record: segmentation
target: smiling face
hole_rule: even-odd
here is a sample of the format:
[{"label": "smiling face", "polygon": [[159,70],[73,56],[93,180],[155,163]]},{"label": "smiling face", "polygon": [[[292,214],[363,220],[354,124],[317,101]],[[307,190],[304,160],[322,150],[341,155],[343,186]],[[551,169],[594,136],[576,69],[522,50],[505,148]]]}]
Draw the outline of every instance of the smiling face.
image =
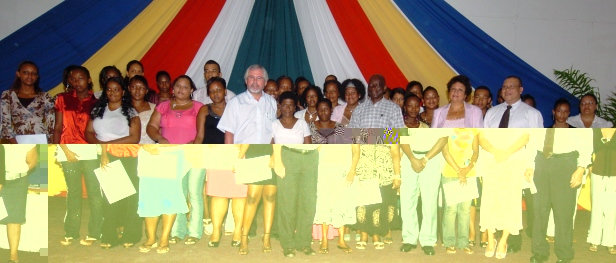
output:
[{"label": "smiling face", "polygon": [[129,79],[135,76],[135,75],[139,75],[143,76],[144,75],[144,71],[142,67],[137,63],[133,63],[129,68],[127,74],[127,75],[129,78]]},{"label": "smiling face", "polygon": [[348,105],[357,105],[358,103],[359,98],[359,94],[356,88],[354,87],[347,87],[345,90],[345,101],[346,101]]},{"label": "smiling face", "polygon": [[478,107],[482,110],[485,110],[491,103],[492,99],[490,96],[488,91],[481,89],[477,90],[475,90],[473,104]]},{"label": "smiling face", "polygon": [[295,102],[293,99],[285,99],[283,100],[282,100],[280,108],[281,108],[281,111],[282,117],[293,117],[295,110],[296,107]]},{"label": "smiling face", "polygon": [[597,108],[597,104],[593,97],[589,96],[584,96],[580,101],[580,110],[582,114],[589,115],[595,115]]},{"label": "smiling face", "polygon": [[511,105],[520,100],[520,97],[523,91],[523,87],[521,87],[521,84],[519,80],[515,78],[509,78],[504,81],[502,88],[502,96],[504,100],[507,104]]},{"label": "smiling face", "polygon": [[114,81],[109,81],[111,82],[107,82],[106,89],[105,91],[109,101],[109,103],[118,103],[122,101],[122,97],[124,96],[124,90],[123,90],[121,85],[118,83]]},{"label": "smiling face", "polygon": [[214,81],[208,85],[208,93],[211,99],[214,103],[220,103],[224,101],[225,100],[226,90],[222,84],[223,83],[217,82],[219,81]]},{"label": "smiling face", "polygon": [[438,94],[433,90],[429,89],[431,90],[426,91],[425,94],[424,100],[426,109],[434,109],[438,108],[439,100],[440,99]]},{"label": "smiling face", "polygon": [[136,101],[140,101],[144,99],[146,94],[148,93],[148,89],[145,85],[145,84],[140,81],[134,80],[133,79],[130,83],[129,87],[129,91],[131,94],[131,98]]},{"label": "smiling face", "polygon": [[326,98],[330,100],[333,103],[337,102],[339,98],[339,93],[337,85],[335,83],[331,83],[324,87],[325,94],[324,94]]},{"label": "smiling face", "polygon": [[552,111],[556,122],[562,123],[566,122],[570,114],[570,106],[565,103],[561,103],[561,104],[557,106],[555,110]]},{"label": "smiling face", "polygon": [[38,72],[38,70],[36,66],[32,64],[23,64],[20,70],[16,72],[16,76],[20,79],[22,85],[31,86],[35,84],[39,77]]},{"label": "smiling face", "polygon": [[455,102],[457,103],[464,102],[464,101],[466,97],[465,92],[466,88],[463,84],[459,82],[456,82],[451,85],[451,87],[449,91],[449,98],[451,102]]},{"label": "smiling face", "polygon": [[404,109],[407,116],[411,118],[415,118],[419,115],[420,109],[420,102],[419,98],[415,97],[411,97],[406,100],[406,101],[404,105]]},{"label": "smiling face", "polygon": [[190,99],[190,96],[192,92],[192,89],[191,84],[189,80],[184,78],[179,78],[176,82],[173,88],[173,93],[175,97],[176,98],[180,100],[186,100]]},{"label": "smiling face", "polygon": [[88,91],[89,87],[90,82],[91,84],[91,79],[87,77],[86,73],[82,70],[77,69],[70,72],[69,78],[68,80],[69,84],[78,94],[82,94]]},{"label": "smiling face", "polygon": [[373,76],[370,80],[369,84],[368,91],[370,98],[377,101],[383,98],[385,92],[384,88],[377,77]]},{"label": "smiling face", "polygon": [[322,102],[317,104],[317,115],[319,119],[320,120],[326,122],[330,120],[332,112],[332,110],[330,106],[327,102]]}]

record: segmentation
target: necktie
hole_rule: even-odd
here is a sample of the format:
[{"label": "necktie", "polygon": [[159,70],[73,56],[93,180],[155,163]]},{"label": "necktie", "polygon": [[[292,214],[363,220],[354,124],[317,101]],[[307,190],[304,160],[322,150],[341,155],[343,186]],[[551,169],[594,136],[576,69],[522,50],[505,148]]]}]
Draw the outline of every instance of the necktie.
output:
[{"label": "necktie", "polygon": [[553,154],[554,136],[555,132],[555,128],[547,128],[546,131],[544,144],[543,153],[544,157],[547,159]]},{"label": "necktie", "polygon": [[513,106],[507,106],[507,108],[505,112],[503,114],[501,120],[499,124],[499,128],[508,128],[509,121],[510,115],[510,111],[512,107]]}]

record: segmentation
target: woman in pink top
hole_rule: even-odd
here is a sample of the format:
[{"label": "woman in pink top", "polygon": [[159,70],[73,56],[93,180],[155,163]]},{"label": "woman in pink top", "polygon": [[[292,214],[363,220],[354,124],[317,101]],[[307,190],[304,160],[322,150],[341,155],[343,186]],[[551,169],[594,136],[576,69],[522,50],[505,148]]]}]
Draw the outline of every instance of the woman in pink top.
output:
[{"label": "woman in pink top", "polygon": [[431,124],[431,128],[483,128],[483,116],[482,111],[478,107],[465,102],[466,97],[472,92],[470,81],[465,75],[459,75],[452,78],[447,84],[447,90],[449,95],[450,103],[443,107],[436,109],[434,112]]},{"label": "woman in pink top", "polygon": [[173,86],[173,90],[174,98],[170,100],[162,102],[157,106],[149,121],[147,128],[147,134],[155,141],[162,144],[180,144],[193,143],[197,133],[197,127],[196,122],[197,118],[205,118],[205,111],[201,110],[203,105],[202,103],[191,100],[192,92],[197,88],[190,77],[183,75],[175,79]]}]

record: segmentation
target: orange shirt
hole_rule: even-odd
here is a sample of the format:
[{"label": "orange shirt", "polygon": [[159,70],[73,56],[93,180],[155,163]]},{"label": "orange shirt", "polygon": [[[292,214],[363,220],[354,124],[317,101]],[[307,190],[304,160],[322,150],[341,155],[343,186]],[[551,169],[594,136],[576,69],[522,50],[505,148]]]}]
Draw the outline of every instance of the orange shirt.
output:
[{"label": "orange shirt", "polygon": [[140,146],[139,144],[106,144],[106,148],[108,153],[114,156],[119,157],[135,157],[139,156],[137,154],[139,150]]},{"label": "orange shirt", "polygon": [[56,111],[62,114],[62,120],[63,124],[60,142],[62,144],[85,144],[89,143],[85,139],[85,129],[90,118],[90,114],[95,103],[96,103],[96,99],[90,90],[87,97],[80,100],[77,96],[76,91],[63,93],[58,95],[55,102],[55,107]]}]

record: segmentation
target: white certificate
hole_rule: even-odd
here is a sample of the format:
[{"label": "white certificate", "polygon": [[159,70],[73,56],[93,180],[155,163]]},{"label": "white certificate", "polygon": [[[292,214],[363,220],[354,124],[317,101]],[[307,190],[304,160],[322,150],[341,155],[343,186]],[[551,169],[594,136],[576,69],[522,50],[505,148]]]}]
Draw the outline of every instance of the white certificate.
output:
[{"label": "white certificate", "polygon": [[3,197],[0,197],[0,220],[4,219],[4,218],[8,217],[8,215],[4,202]]},{"label": "white certificate", "polygon": [[100,167],[94,170],[97,177],[101,187],[110,204],[118,201],[134,194],[136,194],[136,191],[119,159],[115,161],[110,163],[104,172]]},{"label": "white certificate", "polygon": [[467,184],[464,186],[460,185],[459,181],[455,181],[444,184],[443,185],[444,192],[445,196],[446,205],[451,206],[463,202],[478,198],[478,192],[477,185],[475,181],[477,177],[467,177]]},{"label": "white certificate", "polygon": [[46,144],[48,143],[46,134],[33,134],[31,135],[17,135],[15,138],[18,144]]},{"label": "white certificate", "polygon": [[[67,144],[66,147],[71,151],[77,155],[77,160],[94,160],[98,159],[97,150],[96,145],[86,144]],[[67,161],[67,159],[64,151],[58,143],[57,148],[57,155],[56,157],[58,162],[62,162]]]},{"label": "white certificate", "polygon": [[272,178],[272,171],[269,166],[270,160],[270,155],[247,159],[241,159],[237,160],[234,167],[235,169],[235,176],[237,184],[243,184],[252,183],[265,180]]},{"label": "white certificate", "polygon": [[361,181],[357,181],[352,184],[351,187],[355,186],[356,188],[355,193],[357,193],[356,202],[357,200],[357,206],[368,205],[373,204],[377,204],[382,202],[382,198],[381,196],[379,183],[377,178],[370,179]]}]

